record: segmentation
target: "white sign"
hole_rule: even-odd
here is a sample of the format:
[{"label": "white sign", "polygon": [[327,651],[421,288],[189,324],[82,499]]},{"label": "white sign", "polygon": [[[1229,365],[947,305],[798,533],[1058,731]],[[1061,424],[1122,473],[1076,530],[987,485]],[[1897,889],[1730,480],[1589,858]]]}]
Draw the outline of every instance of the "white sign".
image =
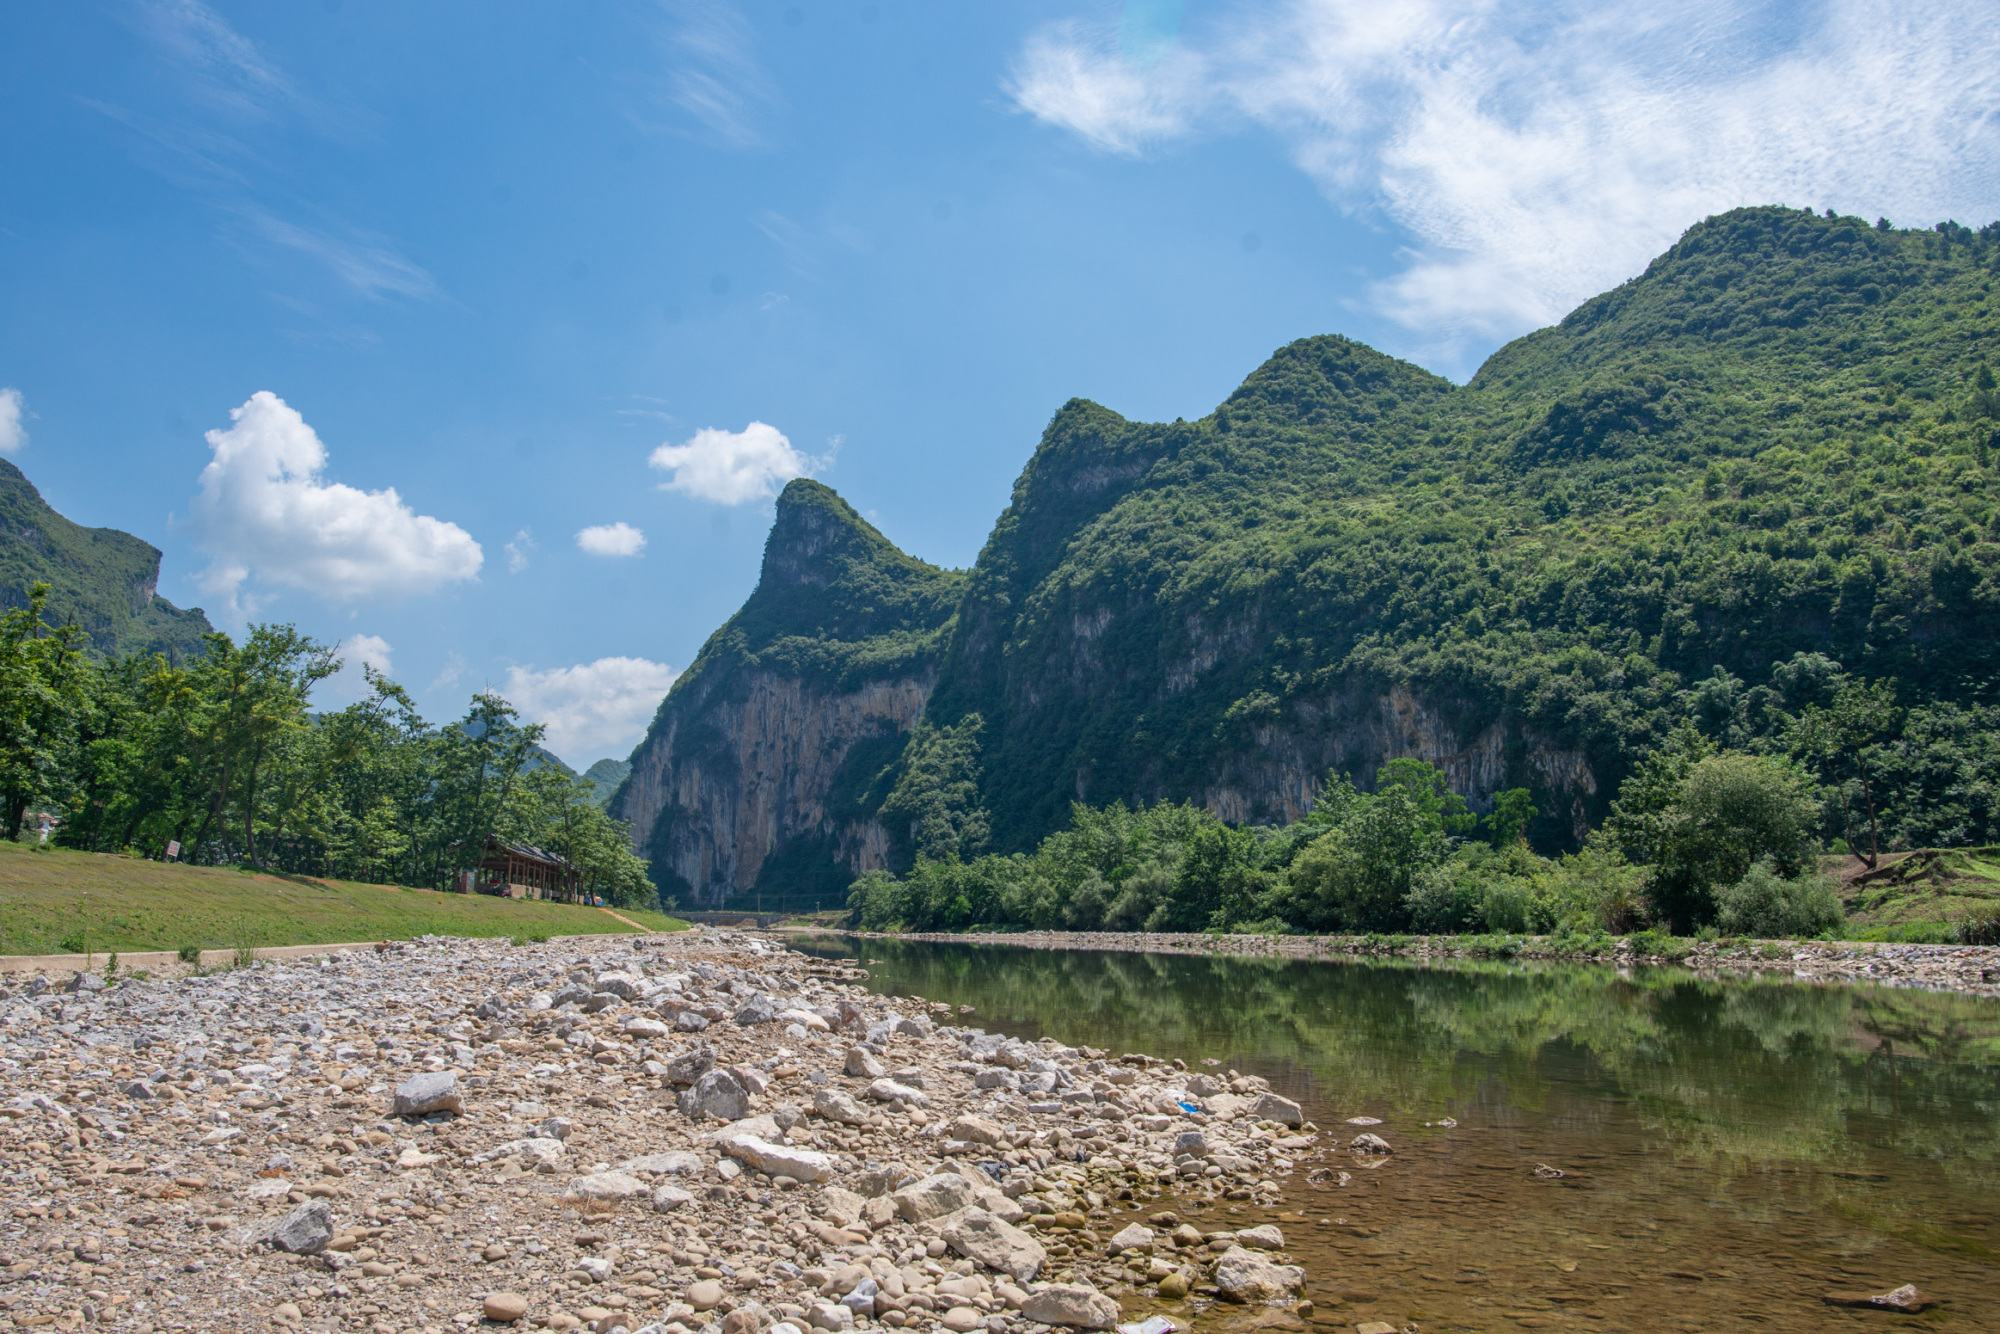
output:
[{"label": "white sign", "polygon": [[177,858],[180,851],[181,846],[177,840],[173,840],[168,843],[166,847],[166,858],[173,859]]}]

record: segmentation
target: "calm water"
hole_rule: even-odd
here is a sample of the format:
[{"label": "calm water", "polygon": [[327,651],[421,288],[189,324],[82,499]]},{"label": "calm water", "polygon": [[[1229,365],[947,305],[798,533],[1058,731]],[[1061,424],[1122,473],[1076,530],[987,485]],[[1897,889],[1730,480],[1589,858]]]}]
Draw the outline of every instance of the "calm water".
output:
[{"label": "calm water", "polygon": [[[869,959],[875,990],[977,1007],[965,1022],[996,1032],[1202,1061],[1266,1076],[1326,1130],[1353,1116],[1373,1116],[1398,1152],[1373,1171],[1331,1154],[1324,1165],[1352,1173],[1347,1186],[1290,1179],[1280,1223],[1307,1273],[1321,1328],[1380,1319],[1425,1330],[1837,1330],[1903,1325],[2000,1332],[2000,1002],[1898,990],[1698,979],[1682,971],[1497,965],[1442,968],[1085,953],[807,936],[796,943],[813,954]],[[1831,1308],[1820,1299],[1828,1291],[1885,1291],[1911,1281],[1949,1304],[1920,1318]],[[1215,1207],[1192,1217],[1214,1227],[1268,1220]],[[1561,1169],[1561,1179],[1537,1178],[1538,1164]]]}]

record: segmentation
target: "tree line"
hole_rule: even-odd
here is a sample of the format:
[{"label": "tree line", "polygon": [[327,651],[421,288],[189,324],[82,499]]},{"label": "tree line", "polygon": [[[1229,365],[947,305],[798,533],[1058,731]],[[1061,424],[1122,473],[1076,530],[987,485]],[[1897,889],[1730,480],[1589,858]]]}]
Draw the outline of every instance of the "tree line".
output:
[{"label": "tree line", "polygon": [[163,859],[174,844],[180,861],[444,889],[457,887],[494,837],[543,848],[576,866],[584,892],[623,905],[650,905],[657,895],[622,823],[611,819],[592,798],[594,784],[569,772],[538,746],[545,732],[492,692],[474,694],[463,717],[442,727],[425,721],[402,686],[364,666],[368,697],[335,712],[311,708],[313,689],[343,666],[335,651],[287,625],[254,625],[239,643],[221,632],[204,636],[202,653],[180,662],[155,654],[97,663],[87,654],[81,630],[44,622],[47,585],[36,585],[27,605],[0,615],[0,815],[6,837],[19,840],[31,810],[56,816],[51,842],[63,847]]},{"label": "tree line", "polygon": [[884,807],[918,849],[908,872],[870,871],[853,882],[848,900],[853,924],[870,929],[950,930],[982,923],[1045,929],[1163,931],[1248,930],[1381,933],[1628,933],[1636,930],[1804,938],[1839,932],[1845,919],[1834,881],[1820,871],[1822,854],[1851,852],[1873,866],[1885,848],[1909,846],[1908,830],[1965,829],[1958,808],[1990,787],[1986,764],[1956,752],[1929,709],[1899,708],[1894,681],[1861,681],[1819,655],[1799,654],[1773,672],[1773,685],[1748,692],[1724,675],[1692,701],[1689,715],[1623,782],[1606,818],[1572,853],[1546,858],[1526,838],[1539,812],[1527,787],[1496,793],[1491,813],[1477,818],[1433,764],[1403,757],[1380,766],[1366,791],[1344,774],[1330,774],[1308,815],[1290,825],[1233,827],[1192,804],[1072,806],[1069,824],[1026,853],[978,855],[986,823],[976,805],[978,723],[917,738],[927,760]]}]

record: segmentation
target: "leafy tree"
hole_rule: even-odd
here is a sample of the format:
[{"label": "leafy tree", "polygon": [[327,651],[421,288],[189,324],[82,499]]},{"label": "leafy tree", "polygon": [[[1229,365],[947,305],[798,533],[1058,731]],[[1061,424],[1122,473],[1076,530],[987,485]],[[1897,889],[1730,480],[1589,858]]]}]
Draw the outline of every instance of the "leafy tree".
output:
[{"label": "leafy tree", "polygon": [[1530,790],[1526,788],[1514,788],[1495,793],[1493,812],[1483,821],[1490,841],[1495,848],[1503,848],[1526,843],[1528,830],[1539,811],[1532,803]]},{"label": "leafy tree", "polygon": [[1715,919],[1715,891],[1740,881],[1759,860],[1770,859],[1783,876],[1796,876],[1817,851],[1818,804],[1809,781],[1796,769],[1766,757],[1726,751],[1699,760],[1688,769],[1658,823],[1659,840],[1647,889],[1656,914],[1682,935]]},{"label": "leafy tree", "polygon": [[58,783],[56,773],[83,700],[80,632],[71,627],[53,631],[41,621],[49,592],[48,584],[35,584],[30,591],[29,604],[0,615],[0,791],[8,839],[18,839],[28,806]]},{"label": "leafy tree", "polygon": [[1894,681],[1880,681],[1870,684],[1843,679],[1830,706],[1808,705],[1793,723],[1790,738],[1792,750],[1817,762],[1831,778],[1853,776],[1865,803],[1869,827],[1869,850],[1866,860],[1870,867],[1878,866],[1880,846],[1875,774],[1867,752],[1876,741],[1893,731],[1900,717]]},{"label": "leafy tree", "polygon": [[881,806],[882,821],[916,857],[934,861],[973,858],[984,848],[988,834],[988,818],[979,798],[979,750],[983,720],[976,713],[947,728],[920,722],[910,735],[902,775]]}]

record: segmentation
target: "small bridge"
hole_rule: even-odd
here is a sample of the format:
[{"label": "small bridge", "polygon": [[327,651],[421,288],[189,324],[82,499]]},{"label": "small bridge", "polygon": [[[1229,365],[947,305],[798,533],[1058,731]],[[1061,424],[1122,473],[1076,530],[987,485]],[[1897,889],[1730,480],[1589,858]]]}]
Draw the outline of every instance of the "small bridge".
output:
[{"label": "small bridge", "polygon": [[671,915],[692,923],[721,926],[738,926],[753,925],[758,929],[767,929],[784,919],[795,914],[774,912],[738,911],[696,911],[674,910]]}]

